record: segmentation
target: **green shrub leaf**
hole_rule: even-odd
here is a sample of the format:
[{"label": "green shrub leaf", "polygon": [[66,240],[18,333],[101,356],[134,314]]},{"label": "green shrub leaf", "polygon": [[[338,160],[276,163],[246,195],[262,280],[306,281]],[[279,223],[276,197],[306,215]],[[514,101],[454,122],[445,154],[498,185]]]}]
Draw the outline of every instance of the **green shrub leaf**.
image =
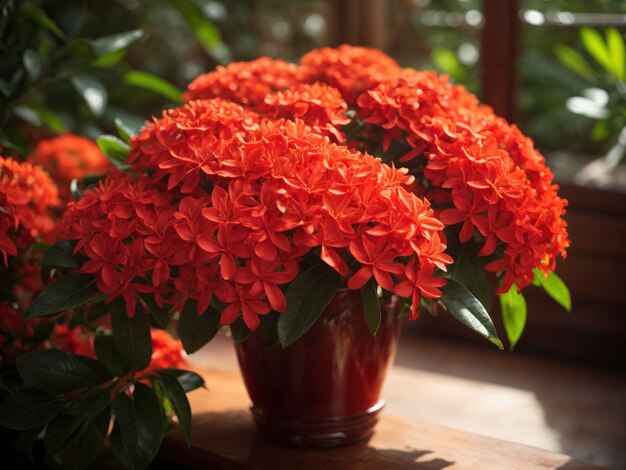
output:
[{"label": "green shrub leaf", "polygon": [[62,394],[74,389],[96,385],[102,382],[102,377],[86,364],[75,356],[58,350],[51,349],[29,352],[18,356],[16,360],[17,369],[20,375],[26,380],[29,385],[54,394]]},{"label": "green shrub leaf", "polygon": [[481,302],[459,283],[453,279],[448,279],[446,286],[441,288],[442,294],[440,301],[448,312],[452,314],[459,321],[489,340],[501,349],[503,349],[502,343],[498,337],[495,327],[490,317]]},{"label": "green shrub leaf", "polygon": [[99,327],[95,334],[94,345],[95,352],[97,357],[113,375],[120,377],[126,374],[130,371],[130,366],[117,348],[114,337],[111,332]]},{"label": "green shrub leaf", "polygon": [[54,419],[60,410],[59,402],[56,398],[49,395],[38,390],[26,390],[24,391],[19,391],[8,396],[0,405],[0,425],[10,429],[24,431],[39,428],[45,425]]},{"label": "green shrub leaf", "polygon": [[57,243],[51,246],[47,249],[39,262],[40,266],[53,267],[60,267],[72,269],[79,268],[80,264],[75,257],[74,252],[75,243],[71,241],[65,240]]},{"label": "green shrub leaf", "polygon": [[191,408],[184,389],[181,384],[174,375],[167,374],[167,371],[161,371],[159,374],[160,381],[162,382],[164,395],[168,398],[177,417],[187,445],[190,448],[191,426],[191,421],[192,417],[191,412]]},{"label": "green shrub leaf", "polygon": [[508,292],[499,295],[502,315],[504,325],[510,345],[512,351],[520,338],[524,330],[527,316],[527,309],[526,302],[523,296],[514,283]]},{"label": "green shrub leaf", "polygon": [[280,316],[278,323],[278,336],[281,344],[284,348],[295,342],[314,324],[336,293],[341,281],[340,275],[328,265],[322,263],[300,274],[289,286],[286,293],[287,308]]},{"label": "green shrub leaf", "polygon": [[613,68],[613,73],[618,80],[625,81],[626,79],[626,54],[624,40],[623,36],[617,28],[609,28],[606,32],[608,50]]},{"label": "green shrub leaf", "polygon": [[598,31],[592,28],[586,27],[582,27],[580,33],[581,39],[587,51],[596,61],[599,64],[609,73],[613,73],[613,66],[611,57],[608,49],[604,42],[602,37]]},{"label": "green shrub leaf", "polygon": [[102,57],[116,52],[127,47],[134,42],[140,39],[144,34],[142,30],[138,29],[95,39],[90,42],[97,56]]},{"label": "green shrub leaf", "polygon": [[138,303],[135,314],[132,318],[127,315],[124,301],[119,298],[113,302],[112,307],[111,320],[115,344],[122,355],[124,361],[128,363],[133,370],[137,371],[145,369],[150,363],[152,352],[152,345],[149,321],[146,314]]},{"label": "green shrub leaf", "polygon": [[136,383],[132,399],[123,393],[117,395],[114,401],[115,424],[111,437],[111,444],[116,457],[126,466],[131,469],[144,469],[152,462],[160,446],[163,434],[162,412],[160,403],[155,393],[147,386],[141,383]]},{"label": "green shrub leaf", "polygon": [[95,117],[101,117],[106,107],[108,99],[108,93],[104,85],[101,81],[90,75],[74,75],[71,79],[72,84],[76,90],[82,97],[90,110]]},{"label": "green shrub leaf", "polygon": [[102,300],[105,296],[100,293],[96,286],[96,279],[93,275],[84,273],[71,273],[59,279],[42,291],[33,301],[30,306],[23,314],[23,318],[31,318],[49,316],[79,307],[89,302],[97,302]]},{"label": "green shrub leaf", "polygon": [[133,70],[125,73],[123,78],[126,84],[145,89],[164,97],[175,103],[181,103],[181,91],[175,86],[169,82],[159,77],[144,71]]},{"label": "green shrub leaf", "polygon": [[467,246],[463,246],[451,267],[450,276],[469,291],[485,308],[488,311],[491,305],[491,293],[483,263],[474,252],[474,255]]},{"label": "green shrub leaf", "polygon": [[126,162],[130,148],[125,142],[114,136],[110,135],[103,135],[98,137],[96,141],[100,149],[111,163],[119,169],[122,170],[127,168]]},{"label": "green shrub leaf", "polygon": [[85,422],[79,434],[76,439],[75,452],[75,467],[81,469],[88,468],[101,450],[108,432],[111,416],[109,407],[106,407],[91,420]]},{"label": "green shrub leaf", "polygon": [[197,301],[189,299],[185,304],[179,320],[179,335],[185,351],[190,354],[198,350],[210,341],[217,333],[220,327],[220,315],[212,308],[207,309],[202,315],[197,315]]},{"label": "green shrub leaf", "polygon": [[118,118],[115,118],[114,122],[116,126],[119,135],[127,144],[131,138],[139,133],[140,129],[133,128],[131,125]]},{"label": "green shrub leaf", "polygon": [[549,272],[546,278],[541,270],[535,269],[534,274],[533,284],[541,286],[547,294],[567,311],[571,312],[571,295],[567,286],[559,276],[553,272]]},{"label": "green shrub leaf", "polygon": [[204,387],[205,385],[204,379],[199,375],[197,373],[185,370],[175,369],[164,369],[160,371],[176,378],[182,386],[183,390],[187,393],[201,387]]},{"label": "green shrub leaf", "polygon": [[361,297],[365,315],[365,319],[369,330],[372,336],[375,336],[381,322],[381,311],[380,304],[377,293],[377,285],[372,277],[361,289]]}]

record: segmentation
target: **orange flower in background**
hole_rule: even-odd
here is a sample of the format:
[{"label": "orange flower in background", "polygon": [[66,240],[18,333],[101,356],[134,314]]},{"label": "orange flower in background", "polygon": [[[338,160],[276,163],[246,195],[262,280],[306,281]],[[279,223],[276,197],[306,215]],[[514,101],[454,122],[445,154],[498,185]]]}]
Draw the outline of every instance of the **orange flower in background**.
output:
[{"label": "orange flower in background", "polygon": [[100,174],[112,169],[112,166],[100,150],[94,141],[84,137],[68,134],[57,137],[39,141],[34,151],[28,159],[33,163],[37,163],[46,169],[59,186],[59,194],[63,201],[67,202],[71,199],[70,184],[73,179],[80,179],[89,175]]}]

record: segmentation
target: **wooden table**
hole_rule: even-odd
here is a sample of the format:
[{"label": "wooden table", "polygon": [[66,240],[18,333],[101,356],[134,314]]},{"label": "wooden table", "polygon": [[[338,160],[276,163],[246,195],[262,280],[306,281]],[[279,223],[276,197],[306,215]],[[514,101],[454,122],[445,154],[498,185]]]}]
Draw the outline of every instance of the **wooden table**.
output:
[{"label": "wooden table", "polygon": [[218,370],[200,370],[210,389],[194,391],[189,396],[193,412],[192,448],[187,448],[178,429],[174,429],[164,440],[159,456],[162,460],[186,467],[205,469],[217,468],[222,469],[253,468],[262,469],[392,469],[415,468],[428,470],[435,469],[476,469],[483,470],[498,469],[513,470],[554,469],[571,470],[604,468],[577,460],[562,454],[420,422],[410,421],[383,411],[375,433],[369,441],[346,447],[326,450],[305,450],[279,446],[266,441],[258,434],[248,410],[249,399],[239,375],[230,371]]}]

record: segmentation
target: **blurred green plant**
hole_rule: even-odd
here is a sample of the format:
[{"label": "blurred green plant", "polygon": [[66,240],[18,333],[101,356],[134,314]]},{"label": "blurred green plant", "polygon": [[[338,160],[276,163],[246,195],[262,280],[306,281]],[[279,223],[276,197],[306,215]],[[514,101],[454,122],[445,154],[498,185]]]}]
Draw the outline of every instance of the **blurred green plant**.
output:
[{"label": "blurred green plant", "polygon": [[613,168],[623,159],[626,152],[626,47],[623,35],[615,28],[606,29],[604,37],[598,30],[583,27],[580,31],[580,39],[583,46],[582,54],[571,47],[562,44],[555,46],[555,53],[561,63],[586,81],[589,85],[581,94],[567,99],[566,106],[570,112],[587,117],[596,121],[590,136],[592,140],[599,141],[610,138],[614,143],[605,156],[605,164],[609,170]]}]

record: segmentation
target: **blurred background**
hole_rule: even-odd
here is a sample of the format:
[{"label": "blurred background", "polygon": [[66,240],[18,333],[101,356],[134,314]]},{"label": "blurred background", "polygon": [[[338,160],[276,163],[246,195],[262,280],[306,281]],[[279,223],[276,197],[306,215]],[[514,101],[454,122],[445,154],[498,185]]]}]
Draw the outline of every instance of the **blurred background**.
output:
[{"label": "blurred background", "polygon": [[[417,418],[550,449],[616,468],[626,468],[626,389],[623,366],[626,355],[626,88],[626,2],[619,0],[212,0],[10,1],[2,1],[0,91],[4,97],[0,111],[0,146],[25,155],[33,136],[72,132],[94,137],[113,129],[115,116],[139,126],[145,118],[179,102],[180,92],[193,78],[220,65],[264,55],[294,61],[312,48],[346,43],[381,48],[404,66],[438,70],[462,84],[531,137],[550,162],[563,195],[570,203],[567,217],[572,244],[568,257],[556,270],[572,290],[573,310],[568,315],[544,296],[527,293],[529,315],[526,330],[514,354],[499,353],[455,321],[426,315],[406,328],[396,370],[388,388],[399,412]],[[199,359],[206,365],[226,351],[218,345]],[[431,385],[421,388],[410,371],[418,371]],[[476,405],[472,410],[458,409],[459,396]],[[407,386],[416,387],[416,394],[394,393]],[[7,15],[17,15],[18,21],[7,21]]]}]

